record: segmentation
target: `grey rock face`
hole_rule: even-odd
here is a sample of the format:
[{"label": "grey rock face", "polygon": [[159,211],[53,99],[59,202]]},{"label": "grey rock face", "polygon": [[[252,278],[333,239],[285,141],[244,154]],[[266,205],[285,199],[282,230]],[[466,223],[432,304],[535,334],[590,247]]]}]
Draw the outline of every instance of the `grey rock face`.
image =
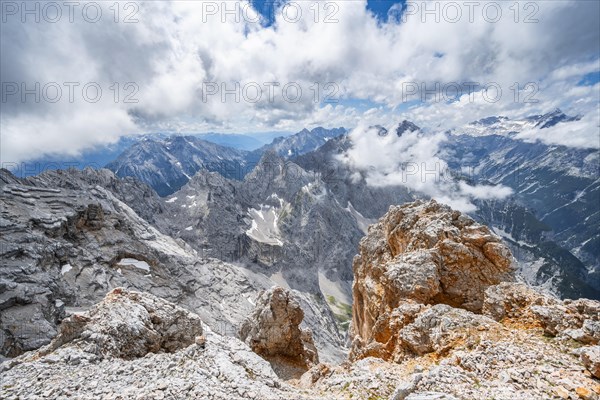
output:
[{"label": "grey rock face", "polygon": [[[341,159],[345,151],[352,146],[352,142],[346,134],[332,139],[315,151],[294,158],[291,160],[307,171],[318,173],[338,202],[343,205],[354,209],[360,217],[364,219],[367,225],[374,223],[385,214],[391,205],[396,205],[414,201],[417,197],[406,188],[402,186],[374,187],[367,185],[364,174],[351,167]],[[366,235],[366,227],[362,232]]]},{"label": "grey rock face", "polygon": [[[214,173],[200,173],[194,178],[200,181],[180,196],[191,204],[195,201],[201,206],[184,209],[179,202],[168,203],[161,199],[147,186],[131,178],[120,179],[108,170],[89,170],[50,171],[35,177],[20,180],[7,172],[2,174],[3,184],[0,199],[2,203],[2,257],[5,268],[0,270],[0,284],[7,289],[0,294],[1,354],[13,356],[48,343],[57,334],[56,325],[74,309],[86,308],[99,301],[112,289],[120,286],[153,293],[199,313],[205,322],[221,333],[237,336],[240,323],[253,308],[252,302],[257,293],[278,283],[292,285],[302,290],[297,293],[306,315],[302,326],[313,328],[316,343],[327,361],[345,357],[334,317],[319,289],[318,268],[312,262],[314,254],[308,225],[297,239],[290,233],[282,235],[304,244],[306,250],[275,253],[282,246],[275,246],[252,239],[245,233],[250,227],[248,209],[260,210],[259,200],[244,201],[245,208],[234,206],[240,197],[239,184]],[[305,182],[290,174],[274,191],[292,198]],[[322,252],[337,269],[336,253]],[[249,185],[244,192],[259,199],[262,194],[253,192]],[[342,246],[346,258],[351,258],[353,249]],[[233,261],[236,265],[211,258],[211,256]],[[358,235],[358,228],[351,225],[349,232]],[[238,252],[239,256],[233,258],[227,249]],[[188,223],[194,226],[193,232],[184,229]],[[282,266],[296,257],[287,270]],[[271,198],[271,204],[281,207],[281,203]],[[182,213],[177,217],[170,213],[174,209]],[[353,221],[349,213],[343,211],[348,221]],[[311,273],[302,272],[311,264]],[[139,215],[146,215],[152,226]],[[236,251],[236,243],[244,246]],[[163,233],[172,233],[176,240]],[[329,268],[335,278],[335,269]]]},{"label": "grey rock face", "polygon": [[[342,347],[342,337],[338,331],[338,323],[347,325],[349,317],[344,309],[349,309],[351,301],[351,262],[362,231],[352,211],[340,205],[317,175],[305,171],[294,163],[286,161],[272,152],[267,152],[257,167],[240,182],[226,179],[215,173],[198,172],[186,186],[164,201],[165,213],[157,224],[167,233],[190,244],[199,254],[246,265],[253,271],[271,278],[274,283],[303,293],[307,306],[306,324],[313,329],[317,346],[322,350],[324,343]],[[339,307],[336,318],[326,303],[333,298]],[[312,317],[312,309],[317,319]]]},{"label": "grey rock face", "polygon": [[260,294],[257,300],[256,308],[243,322],[240,329],[240,339],[250,346],[256,353],[268,359],[275,357],[280,357],[289,362],[308,368],[318,363],[318,354],[313,342],[311,330],[299,328],[305,314],[290,292],[280,287],[275,287]]},{"label": "grey rock face", "polygon": [[[150,225],[100,183],[131,185],[130,181],[117,180],[109,171],[94,171],[74,172],[75,179],[68,179],[69,172],[46,173],[39,176],[20,180],[3,170],[0,195],[2,231],[0,247],[3,266],[0,270],[0,304],[1,354],[13,356],[48,343],[56,333],[56,326],[66,315],[74,310],[87,308],[99,301],[113,288],[123,287],[146,291],[200,313],[204,321],[218,331],[235,336],[238,324],[252,308],[251,299],[260,291],[274,284],[265,277],[237,266],[202,257],[184,242],[179,243]],[[136,207],[143,208],[145,203],[141,199]],[[153,206],[153,197],[148,197],[149,207]],[[118,193],[127,191],[123,186]]]}]

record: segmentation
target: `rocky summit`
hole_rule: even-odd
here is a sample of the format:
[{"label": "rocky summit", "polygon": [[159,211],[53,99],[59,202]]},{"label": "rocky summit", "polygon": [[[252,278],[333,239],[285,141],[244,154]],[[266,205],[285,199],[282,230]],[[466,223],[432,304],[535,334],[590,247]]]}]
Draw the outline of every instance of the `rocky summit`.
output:
[{"label": "rocky summit", "polygon": [[[294,291],[277,286],[258,292],[252,300],[253,307],[240,324],[239,339],[214,332],[198,313],[149,293],[115,287],[96,305],[63,319],[51,343],[1,363],[1,399],[49,398],[114,399],[352,399],[433,400],[480,399],[576,399],[595,400],[600,399],[600,302],[585,299],[562,300],[526,285],[516,277],[513,257],[497,236],[468,217],[434,201],[420,201],[393,208],[367,231],[355,260],[350,354],[346,362],[339,363],[321,362],[309,329],[302,326],[307,303]],[[100,211],[87,209],[87,220],[96,221]]]},{"label": "rocky summit", "polygon": [[[514,279],[514,265],[510,250],[486,227],[476,223],[470,218],[434,201],[426,202],[419,201],[404,206],[394,207],[376,224],[370,226],[368,235],[360,242],[360,254],[354,259],[353,312],[353,329],[355,337],[352,356],[359,357],[369,354],[390,358],[399,344],[393,342],[397,331],[425,310],[425,306],[438,304],[436,313],[430,310],[417,323],[432,322],[435,316],[453,312],[450,306],[478,313],[482,309],[485,291],[489,286]],[[465,313],[458,313],[454,316],[459,319],[470,319]]]}]

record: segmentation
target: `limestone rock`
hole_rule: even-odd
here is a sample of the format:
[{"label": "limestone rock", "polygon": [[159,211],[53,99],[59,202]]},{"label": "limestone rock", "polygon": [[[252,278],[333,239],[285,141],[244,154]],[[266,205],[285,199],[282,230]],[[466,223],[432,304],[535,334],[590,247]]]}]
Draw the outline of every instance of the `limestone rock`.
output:
[{"label": "limestone rock", "polygon": [[591,372],[593,376],[600,379],[600,346],[593,346],[587,348],[582,351],[581,355],[581,359],[585,367]]},{"label": "limestone rock", "polygon": [[289,291],[280,287],[274,287],[261,293],[257,300],[255,309],[252,313],[243,323],[240,329],[240,339],[244,341],[258,354],[267,359],[282,358],[307,368],[318,363],[318,356],[310,330],[299,328],[304,316],[304,312]]},{"label": "limestone rock", "polygon": [[482,312],[495,320],[500,321],[506,318],[511,319],[517,318],[523,321],[525,319],[532,323],[537,320],[536,316],[531,313],[531,306],[537,305],[544,306],[548,306],[558,304],[558,300],[550,296],[541,294],[525,284],[521,283],[515,283],[503,282],[498,285],[488,288],[485,293],[485,297]]},{"label": "limestone rock", "polygon": [[[401,206],[392,206],[386,215],[369,228],[369,234],[360,242],[359,255],[354,258],[353,311],[353,335],[358,336],[352,351],[387,344],[387,354],[392,354],[394,345],[390,344],[393,334],[392,313],[404,302],[410,300],[422,304],[444,304],[480,313],[484,302],[484,293],[487,288],[503,281],[512,281],[514,277],[513,258],[508,248],[488,228],[477,223],[468,217],[432,200],[428,202],[419,201]],[[375,354],[362,352],[363,356]]]},{"label": "limestone rock", "polygon": [[414,322],[401,330],[399,334],[403,344],[412,350],[415,354],[420,355],[436,351],[438,352],[450,347],[455,341],[465,340],[468,336],[472,336],[481,328],[485,329],[496,322],[481,315],[477,315],[465,310],[455,308],[445,305],[435,305],[418,316]]},{"label": "limestone rock", "polygon": [[524,326],[531,327],[540,326],[547,335],[567,337],[585,344],[596,344],[600,342],[600,302],[586,299],[570,300],[561,301],[547,294],[540,293],[523,284],[509,283],[503,283],[496,286],[491,287],[486,290],[484,304],[482,312],[498,321],[504,320]]},{"label": "limestone rock", "polygon": [[143,357],[148,353],[168,352],[170,353],[195,343],[196,336],[201,336],[203,331],[201,318],[182,308],[150,294],[130,291],[121,288],[117,288],[108,293],[103,301],[81,315],[76,314],[64,320],[60,327],[59,334],[47,348],[41,349],[40,354],[46,354],[67,343],[84,349],[103,358],[117,357],[127,359]]},{"label": "limestone rock", "polygon": [[[30,352],[0,364],[1,378],[0,399],[61,398],[75,397],[81,399],[210,399],[214,400],[247,399],[306,399],[313,398],[280,381],[269,364],[238,339],[217,334],[208,328],[202,332],[197,316],[149,294],[117,290],[110,293],[103,302],[88,313],[68,319],[69,323],[54,342],[62,337],[66,342],[55,349],[49,346],[42,351]],[[107,355],[117,353],[116,344],[124,348],[116,354],[121,357],[127,349],[132,358],[115,358]],[[204,349],[194,342],[195,333],[204,340]],[[149,352],[142,357],[137,357],[147,349],[156,350],[160,352]],[[99,357],[98,349],[110,350]]]},{"label": "limestone rock", "polygon": [[433,392],[423,392],[425,393],[412,394],[407,397],[406,400],[456,400],[456,397],[453,396],[448,394]]}]

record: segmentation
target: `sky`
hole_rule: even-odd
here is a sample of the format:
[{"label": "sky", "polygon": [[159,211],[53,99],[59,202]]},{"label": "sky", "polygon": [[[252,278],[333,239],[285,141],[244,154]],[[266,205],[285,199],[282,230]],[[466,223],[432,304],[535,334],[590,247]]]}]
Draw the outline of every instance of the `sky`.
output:
[{"label": "sky", "polygon": [[487,116],[500,115],[517,118],[562,108],[567,114],[584,116],[569,132],[525,132],[523,138],[579,147],[598,147],[600,75],[600,1],[480,2],[472,9],[469,2],[424,1],[403,3],[356,0],[335,1],[219,2],[208,1],[82,2],[70,9],[61,2],[34,1],[25,3],[1,0],[0,73],[2,92],[0,120],[0,157],[2,162],[21,162],[49,155],[72,156],[100,145],[116,142],[122,136],[154,132],[234,132],[296,131],[317,126],[351,128],[378,124],[388,126],[406,118],[433,132],[444,131]]}]

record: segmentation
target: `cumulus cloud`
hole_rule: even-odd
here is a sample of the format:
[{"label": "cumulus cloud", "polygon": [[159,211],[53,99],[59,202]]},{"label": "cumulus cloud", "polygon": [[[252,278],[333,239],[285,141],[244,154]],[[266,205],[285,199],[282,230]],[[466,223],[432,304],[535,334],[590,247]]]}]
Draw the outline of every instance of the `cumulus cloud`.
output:
[{"label": "cumulus cloud", "polygon": [[[439,157],[440,147],[448,137],[442,133],[404,132],[400,137],[395,134],[394,126],[387,127],[388,134],[381,136],[378,128],[360,126],[351,131],[349,135],[352,141],[352,147],[339,158],[363,173],[367,184],[373,186],[386,186],[401,185],[433,198],[463,212],[471,212],[476,210],[476,206],[472,203],[472,199],[504,199],[512,194],[512,189],[504,186],[473,185],[457,180],[445,161]],[[357,173],[356,179],[362,179]]]},{"label": "cumulus cloud", "polygon": [[[400,112],[407,113],[424,126],[449,128],[460,123],[495,114],[543,113],[558,106],[584,115],[597,109],[597,87],[575,87],[580,75],[598,68],[598,2],[558,1],[537,3],[536,23],[523,23],[530,10],[520,3],[519,22],[510,8],[514,2],[500,2],[502,18],[496,22],[487,22],[482,13],[483,4],[475,10],[472,23],[465,12],[457,23],[417,13],[383,23],[367,11],[365,1],[332,1],[294,2],[301,10],[283,10],[286,3],[278,3],[273,24],[265,26],[249,2],[161,1],[121,3],[116,23],[113,2],[95,2],[102,7],[102,18],[93,24],[82,18],[83,1],[76,9],[71,23],[66,9],[58,23],[36,22],[30,15],[24,24],[20,15],[3,15],[1,47],[1,81],[44,85],[50,82],[79,82],[78,95],[71,103],[65,93],[59,102],[33,101],[31,94],[23,101],[19,93],[2,100],[2,161],[19,161],[47,154],[74,154],[97,144],[109,142],[122,135],[158,130],[190,131],[213,130],[236,132],[275,130],[296,130],[316,124],[353,127],[363,124],[392,122]],[[480,88],[474,89],[475,101],[468,92],[451,101],[433,101],[422,96],[437,84],[467,82],[496,83],[504,90],[500,101],[488,102]],[[527,95],[526,82],[537,83],[539,103],[514,102],[510,87],[517,81],[522,95]],[[103,89],[103,97],[94,104],[81,98],[81,87],[92,81]],[[365,99],[374,105],[367,112],[349,103],[325,103],[327,96],[344,99]],[[223,13],[226,3],[230,10],[236,7],[241,16]],[[260,99],[253,94],[257,84],[263,90]],[[444,2],[429,2],[428,8],[441,7]],[[302,97],[294,98],[295,87],[302,89]],[[223,98],[223,89],[237,91]],[[298,12],[299,20],[292,23],[294,12]],[[114,83],[119,84],[116,102]]]}]

